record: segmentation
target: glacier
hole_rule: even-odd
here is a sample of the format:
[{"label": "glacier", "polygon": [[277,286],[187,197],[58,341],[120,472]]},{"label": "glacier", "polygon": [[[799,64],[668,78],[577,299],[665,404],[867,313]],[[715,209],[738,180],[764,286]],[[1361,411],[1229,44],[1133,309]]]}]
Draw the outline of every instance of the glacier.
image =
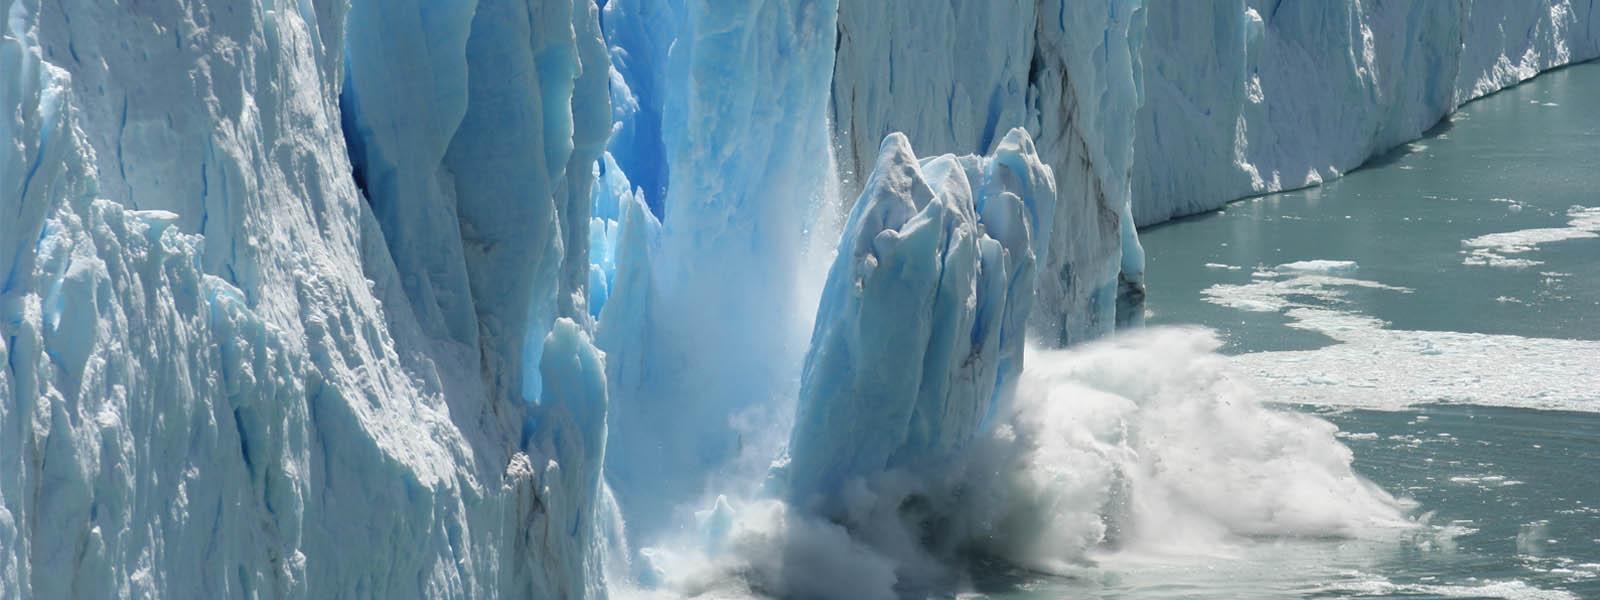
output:
[{"label": "glacier", "polygon": [[[825,183],[831,176],[825,115],[837,4],[828,0],[791,0],[744,3],[616,0],[606,3],[602,22],[621,84],[611,88],[618,133],[607,148],[614,160],[605,171],[631,181],[660,230],[652,235],[630,230],[628,220],[618,225],[621,239],[649,238],[649,248],[624,247],[638,264],[616,266],[630,270],[628,285],[612,289],[600,318],[600,346],[607,354],[614,411],[607,474],[632,527],[645,532],[666,526],[673,508],[701,497],[710,476],[770,461],[739,422],[772,421],[792,385],[809,328],[803,276],[812,223],[826,213]],[[642,213],[630,223],[647,227]]]},{"label": "glacier", "polygon": [[[596,541],[609,527],[601,475],[606,410],[604,372],[582,299],[588,276],[589,167],[610,127],[597,7],[586,1],[540,5],[569,24],[544,33],[536,53],[531,31],[498,37],[491,9],[527,10],[526,4],[168,2],[136,5],[21,0],[4,3],[5,197],[4,374],[0,376],[5,467],[0,469],[0,594],[9,597],[468,597],[576,597],[604,593]],[[553,90],[549,109],[533,111],[505,77],[474,83],[461,72],[471,62],[513,70],[544,66],[551,81],[597,91],[570,108],[574,91]],[[499,138],[528,151],[499,178],[448,170],[451,140],[477,148]],[[569,207],[570,244],[517,234],[528,225],[560,226],[553,210],[517,221],[484,217],[542,205],[503,192],[538,185],[544,203]],[[521,168],[565,161],[575,152],[582,175],[569,186]],[[570,268],[539,271],[507,233],[561,260],[572,247]],[[501,301],[501,281],[529,294]],[[499,124],[509,113],[522,114],[522,129]],[[389,63],[390,51],[425,55]],[[578,280],[562,303],[559,282]],[[579,74],[588,51],[594,76]]]},{"label": "glacier", "polygon": [[[1430,127],[1462,103],[1559,65],[1600,56],[1600,20],[1582,0],[1323,3],[1021,0],[978,1],[694,0],[0,0],[0,540],[0,597],[600,597],[653,587],[674,594],[726,585],[766,594],[890,596],[959,583],[958,555],[970,551],[1049,572],[1111,541],[1161,543],[1162,515],[1181,515],[1189,536],[1335,534],[1400,519],[1394,500],[1357,477],[1326,423],[1269,412],[1217,379],[1216,341],[1196,332],[1127,332],[1143,322],[1143,257],[1135,227],[1215,207],[1235,198],[1334,178]],[[1219,443],[1171,415],[1194,415],[1295,451],[1275,457],[1261,445]],[[1309,489],[1344,497],[1297,523],[1266,518]],[[1165,435],[1191,440],[1207,451],[1186,458],[1153,442]],[[1157,468],[1184,459],[1209,480]],[[1268,485],[1224,464],[1279,474]],[[841,577],[795,578],[794,564]]]},{"label": "glacier", "polygon": [[1132,129],[1143,94],[1139,64],[1144,28],[1143,9],[1138,1],[1087,2],[1010,0],[929,6],[915,0],[843,3],[839,12],[839,38],[832,92],[832,122],[848,193],[858,192],[875,157],[878,140],[892,131],[903,132],[920,146],[961,154],[989,154],[1009,127],[1026,126],[1039,148],[1040,158],[1054,169],[1060,196],[1048,248],[1041,256],[1038,310],[1030,317],[1033,330],[1050,344],[1070,344],[1106,335],[1118,325],[1135,325],[1143,319],[1143,257],[1132,226],[1129,170],[1134,159]]},{"label": "glacier", "polygon": [[1550,68],[1600,57],[1600,21],[1594,2],[1582,0],[1495,1],[1302,3],[1264,0],[1193,3],[1176,0],[1151,0],[1146,7],[1148,25],[1143,57],[1146,100],[1136,119],[1133,203],[1135,219],[1140,226],[1209,210],[1241,197],[1314,185],[1334,178],[1427,131],[1463,103],[1520,82]]}]

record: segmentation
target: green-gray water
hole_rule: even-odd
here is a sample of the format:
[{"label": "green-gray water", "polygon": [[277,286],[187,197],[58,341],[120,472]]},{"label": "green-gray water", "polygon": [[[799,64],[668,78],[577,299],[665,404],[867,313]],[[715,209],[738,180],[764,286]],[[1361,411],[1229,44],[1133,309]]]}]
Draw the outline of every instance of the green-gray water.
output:
[{"label": "green-gray water", "polygon": [[[1414,290],[1399,294],[1380,289],[1352,289],[1346,299],[1356,311],[1388,322],[1391,329],[1472,332],[1546,338],[1600,339],[1600,279],[1595,263],[1600,257],[1600,218],[1573,227],[1572,207],[1600,208],[1600,63],[1591,62],[1547,73],[1526,84],[1468,104],[1422,138],[1324,186],[1238,201],[1221,210],[1153,228],[1140,234],[1148,254],[1152,323],[1199,323],[1222,330],[1234,351],[1314,348],[1332,340],[1283,326],[1292,320],[1274,312],[1243,312],[1203,300],[1198,292],[1216,283],[1251,283],[1253,273],[1287,263],[1318,259],[1356,262],[1355,278]],[[1468,246],[1465,242],[1485,235],[1531,231],[1568,240],[1546,242],[1519,254]]]},{"label": "green-gray water", "polygon": [[1390,493],[1413,502],[1414,530],[1373,539],[1252,539],[1209,557],[1090,565],[1079,577],[1037,580],[1001,597],[1190,598],[1600,598],[1600,109],[1600,61],[1565,68],[1465,106],[1425,137],[1324,186],[1239,201],[1220,211],[1149,229],[1141,234],[1148,257],[1151,325],[1197,324],[1217,330],[1239,376],[1282,409],[1313,412],[1337,425],[1359,472]]}]

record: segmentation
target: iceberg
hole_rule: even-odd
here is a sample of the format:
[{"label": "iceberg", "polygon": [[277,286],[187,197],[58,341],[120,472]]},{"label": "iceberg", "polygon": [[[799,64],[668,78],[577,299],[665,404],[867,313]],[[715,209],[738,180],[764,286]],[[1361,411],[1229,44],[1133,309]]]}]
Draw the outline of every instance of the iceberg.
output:
[{"label": "iceberg", "polygon": [[875,167],[847,223],[823,293],[802,380],[796,415],[780,483],[792,505],[807,507],[841,498],[841,490],[854,478],[872,476],[894,468],[919,469],[946,463],[972,440],[1020,374],[1027,319],[1034,300],[1037,257],[1050,238],[1056,192],[1052,169],[1039,161],[1031,138],[1020,127],[1006,134],[991,157],[945,155],[918,161],[903,134],[886,136]]}]

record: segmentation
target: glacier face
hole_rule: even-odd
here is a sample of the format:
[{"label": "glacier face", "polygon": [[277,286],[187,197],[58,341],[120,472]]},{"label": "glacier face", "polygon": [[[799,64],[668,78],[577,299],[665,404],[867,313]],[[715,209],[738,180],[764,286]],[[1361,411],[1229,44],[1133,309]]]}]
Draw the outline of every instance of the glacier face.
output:
[{"label": "glacier face", "polygon": [[[579,73],[583,54],[604,67],[596,6],[586,1],[537,5],[571,20],[541,35],[493,36],[501,18],[469,30],[474,15],[528,7],[527,3],[164,2],[137,5],[11,0],[4,3],[4,120],[5,284],[0,296],[7,368],[0,375],[5,466],[0,471],[0,594],[8,597],[293,596],[574,596],[602,592],[592,537],[604,530],[599,473],[604,443],[605,387],[600,357],[584,332],[589,169],[610,125],[602,67],[588,81]],[[492,132],[533,148],[543,165],[577,154],[582,176],[568,189],[554,181],[530,195],[500,193],[536,180],[530,173],[474,178],[465,192],[450,183],[448,142],[483,134],[482,109],[497,123]],[[510,236],[575,249],[572,266],[539,283],[577,298],[529,311],[530,300],[496,297],[497,277],[535,279],[532,266],[474,247],[529,225],[558,230],[565,217],[572,241]],[[512,128],[493,110],[526,111],[526,96],[461,74],[473,62],[527,72],[542,61],[556,98]],[[527,207],[532,213],[488,232],[473,228],[471,219]],[[517,386],[515,374],[545,373],[533,406]],[[387,49],[425,54],[415,60],[378,60]],[[365,178],[360,191],[346,152],[348,141]],[[360,106],[341,114],[341,90]]]},{"label": "glacier face", "polygon": [[1250,195],[1314,185],[1360,166],[1363,162],[1421,134],[1465,102],[1532,77],[1543,70],[1600,56],[1600,17],[1588,0],[1493,1],[1300,3],[1265,0],[1195,3],[1172,0],[1151,0],[1146,8],[1148,28],[1143,55],[1146,101],[1138,113],[1133,181],[1134,217],[1141,226],[1217,208],[1228,201]]},{"label": "glacier face", "polygon": [[815,299],[805,300],[804,275],[814,221],[824,217],[827,183],[832,177],[825,117],[837,6],[832,0],[773,0],[745,3],[615,0],[606,3],[603,24],[622,85],[612,85],[618,135],[610,142],[606,177],[620,169],[642,197],[622,205],[619,258],[615,276],[628,282],[612,288],[599,322],[601,347],[608,354],[614,410],[607,473],[633,530],[647,535],[667,525],[672,510],[705,494],[708,478],[733,469],[761,468],[773,456],[757,446],[747,423],[778,420],[790,405]]},{"label": "glacier face", "polygon": [[1053,167],[1060,195],[1048,248],[1040,255],[1039,304],[1031,319],[1036,336],[1050,344],[1074,343],[1106,335],[1121,321],[1130,325],[1143,319],[1143,261],[1129,217],[1129,170],[1134,159],[1131,130],[1142,97],[1139,62],[1144,16],[1139,1],[1092,3],[1064,0],[934,4],[898,1],[842,3],[839,16],[839,37],[832,92],[832,120],[848,197],[860,190],[883,135],[900,130],[921,147],[966,154],[988,154],[1010,127],[1026,127],[1036,142],[1040,158]]},{"label": "glacier face", "polygon": [[[1054,438],[1079,417],[1059,417],[1057,375],[1023,372],[1023,338],[1061,346],[1140,322],[1144,263],[1133,226],[1291,182],[1271,172],[1333,175],[1420,131],[1459,103],[1561,63],[1596,55],[1600,24],[1583,2],[1352,4],[1013,1],[971,3],[663,0],[178,0],[115,4],[82,0],[0,0],[0,216],[0,597],[575,597],[606,594],[606,578],[662,582],[660,564],[626,543],[703,522],[708,545],[766,561],[740,572],[782,574],[788,552],[859,572],[871,590],[889,594],[915,540],[904,531],[872,531],[909,501],[986,490],[927,510],[929,520],[967,514],[942,544],[982,543],[994,524],[1034,534],[1071,519],[1063,538],[1025,536],[991,554],[1041,569],[1106,537],[1099,512],[1115,493],[1108,465]],[[718,492],[751,493],[785,451],[768,489],[794,505],[712,501]],[[1138,405],[1138,368],[1114,392]],[[1352,491],[1346,456],[1323,466]],[[1088,491],[1053,484],[1084,473]],[[1387,510],[1382,494],[1348,495]],[[962,467],[929,478],[946,459]],[[1176,382],[1158,398],[1185,397]]]}]

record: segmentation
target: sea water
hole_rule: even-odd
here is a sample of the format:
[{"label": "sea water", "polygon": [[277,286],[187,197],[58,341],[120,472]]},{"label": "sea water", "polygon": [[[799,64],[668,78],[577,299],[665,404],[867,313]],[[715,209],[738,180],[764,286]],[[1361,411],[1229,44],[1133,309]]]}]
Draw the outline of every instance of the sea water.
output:
[{"label": "sea water", "polygon": [[1217,211],[1141,232],[1148,258],[1150,325],[1197,324],[1217,331],[1235,377],[1279,409],[1315,414],[1337,426],[1359,473],[1406,503],[1415,526],[1378,535],[1241,538],[1200,553],[1105,553],[1067,577],[997,570],[975,587],[995,598],[1600,598],[1600,61],[1564,68],[1465,106],[1424,136],[1324,186],[1242,200]]}]

